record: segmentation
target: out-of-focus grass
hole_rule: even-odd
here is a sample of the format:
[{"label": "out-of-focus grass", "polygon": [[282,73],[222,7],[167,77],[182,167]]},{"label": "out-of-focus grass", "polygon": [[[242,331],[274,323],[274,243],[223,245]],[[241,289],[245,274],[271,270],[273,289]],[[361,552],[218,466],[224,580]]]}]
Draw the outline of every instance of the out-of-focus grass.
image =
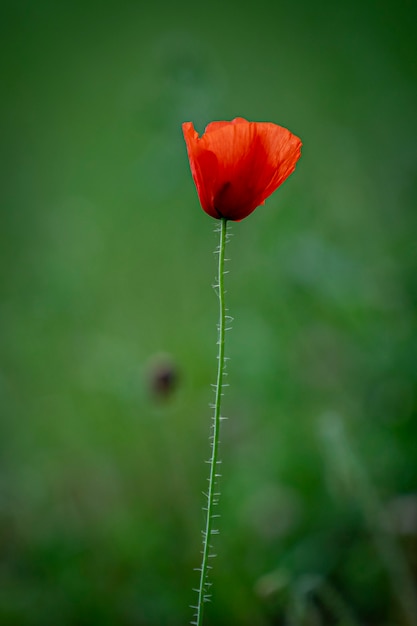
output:
[{"label": "out-of-focus grass", "polygon": [[[229,308],[236,321],[227,339],[230,363],[223,445],[222,520],[214,572],[214,602],[207,610],[207,624],[269,625],[285,618],[309,625],[315,617],[330,624],[342,606],[361,623],[411,624],[388,566],[375,547],[375,528],[397,546],[403,556],[410,588],[416,571],[416,250],[416,129],[415,10],[403,1],[392,10],[374,3],[284,5],[265,1],[246,9],[236,3],[211,5],[110,3],[2,3],[2,194],[0,331],[1,335],[0,622],[12,626],[104,624],[182,625],[190,618],[199,548],[208,443],[210,389],[215,369],[216,314],[213,222],[200,210],[190,176],[180,126],[191,119],[201,131],[208,121],[239,116],[284,124],[304,140],[304,152],[296,173],[253,217],[233,226],[228,279]],[[369,523],[369,512],[344,479],[343,458],[331,456],[332,419],[343,424],[369,482],[379,495],[382,518]],[[170,400],[157,400],[149,389],[149,363],[160,352],[169,353],[178,373],[178,387]]]}]

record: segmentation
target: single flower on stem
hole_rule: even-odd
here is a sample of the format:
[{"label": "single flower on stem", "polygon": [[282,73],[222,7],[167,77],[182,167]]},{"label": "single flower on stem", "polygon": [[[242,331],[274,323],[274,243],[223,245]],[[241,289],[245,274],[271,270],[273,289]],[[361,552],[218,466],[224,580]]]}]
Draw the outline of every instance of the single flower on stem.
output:
[{"label": "single flower on stem", "polygon": [[249,122],[240,117],[230,122],[212,122],[207,126],[204,134],[200,138],[191,122],[183,123],[183,130],[192,174],[203,210],[209,215],[217,219],[240,221],[249,215],[271,195],[288,177],[294,170],[301,153],[301,140],[286,129],[273,123],[261,122]]},{"label": "single flower on stem", "polygon": [[226,314],[224,280],[224,268],[228,221],[240,221],[249,215],[271,195],[292,173],[301,154],[301,140],[286,129],[273,123],[259,122],[249,122],[242,118],[236,118],[230,122],[220,121],[210,123],[200,138],[190,121],[182,125],[192,174],[203,210],[213,218],[220,220],[220,240],[218,250],[218,276],[216,285],[219,301],[218,346],[218,362],[211,438],[211,454],[206,505],[204,509],[206,513],[205,527],[202,532],[203,545],[199,584],[197,589],[198,597],[192,624],[202,626],[204,604],[211,598],[208,576],[212,545],[212,536],[219,531],[213,526],[218,515],[214,512],[219,500],[218,482],[219,474],[219,439],[221,418],[221,403],[225,363],[225,348]]}]

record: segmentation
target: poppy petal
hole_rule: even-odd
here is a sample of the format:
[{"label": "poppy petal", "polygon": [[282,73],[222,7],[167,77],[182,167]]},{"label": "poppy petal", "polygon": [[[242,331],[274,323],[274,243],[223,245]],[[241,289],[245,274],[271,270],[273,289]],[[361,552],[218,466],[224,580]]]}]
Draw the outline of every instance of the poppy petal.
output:
[{"label": "poppy petal", "polygon": [[187,122],[182,126],[188,154],[192,176],[196,187],[203,210],[211,216],[215,218],[220,218],[219,214],[214,211],[213,204],[212,190],[217,168],[217,160],[216,155],[212,152],[201,148],[198,134],[195,130],[192,122]]}]

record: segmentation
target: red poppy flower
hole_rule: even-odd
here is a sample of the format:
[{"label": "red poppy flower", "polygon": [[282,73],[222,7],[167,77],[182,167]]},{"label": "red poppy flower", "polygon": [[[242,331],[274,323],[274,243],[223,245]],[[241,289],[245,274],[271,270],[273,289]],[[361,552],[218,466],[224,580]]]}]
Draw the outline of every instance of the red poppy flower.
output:
[{"label": "red poppy flower", "polygon": [[182,126],[192,174],[203,210],[214,218],[238,221],[244,219],[260,205],[281,185],[294,170],[301,153],[301,140],[285,128],[272,123],[249,122],[242,118],[237,118],[229,122],[222,121],[210,123],[200,138],[191,122],[186,122]]}]

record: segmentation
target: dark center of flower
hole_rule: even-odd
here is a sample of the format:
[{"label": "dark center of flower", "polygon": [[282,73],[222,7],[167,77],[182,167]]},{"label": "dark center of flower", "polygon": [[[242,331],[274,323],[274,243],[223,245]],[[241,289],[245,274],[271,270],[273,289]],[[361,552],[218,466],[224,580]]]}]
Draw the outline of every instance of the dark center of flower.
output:
[{"label": "dark center of flower", "polygon": [[216,195],[214,199],[214,208],[217,213],[219,215],[219,219],[225,217],[219,209],[218,207],[224,205],[224,199],[231,185],[231,181],[226,181],[222,186]]}]

